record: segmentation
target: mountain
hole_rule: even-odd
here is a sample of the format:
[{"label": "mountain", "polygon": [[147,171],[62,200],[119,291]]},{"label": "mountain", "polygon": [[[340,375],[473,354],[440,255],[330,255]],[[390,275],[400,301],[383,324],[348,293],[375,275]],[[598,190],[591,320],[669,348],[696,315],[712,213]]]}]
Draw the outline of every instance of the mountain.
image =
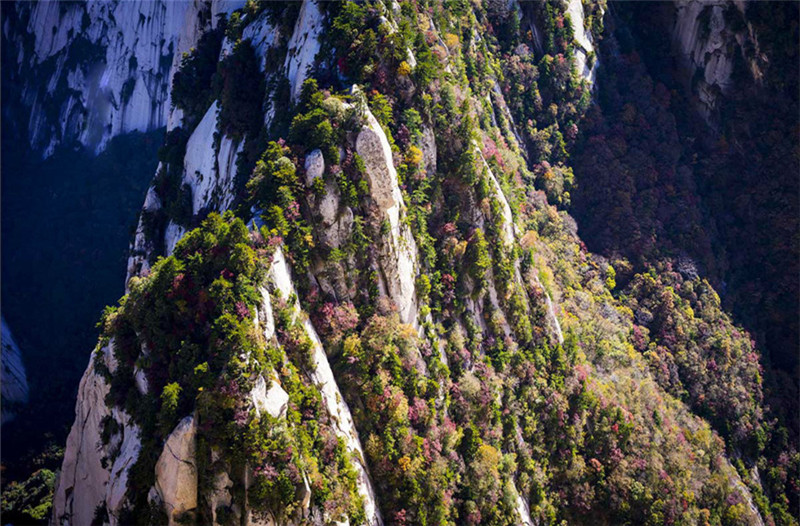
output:
[{"label": "mountain", "polygon": [[[749,162],[745,180],[769,179],[770,194],[787,200],[797,188],[787,173],[764,175],[765,158],[751,152],[769,147],[785,153],[778,166],[788,167],[798,157],[789,114],[761,123],[755,117],[777,93],[796,108],[796,70],[773,71],[797,54],[797,5],[782,6],[773,26],[763,24],[763,8],[740,2],[633,4],[487,1],[328,3],[195,2],[20,3],[4,14],[4,37],[15,49],[16,108],[4,107],[4,116],[29,112],[27,141],[44,156],[70,143],[101,152],[116,134],[167,128],[130,248],[124,297],[99,320],[100,336],[79,386],[74,418],[58,475],[40,483],[53,489],[51,524],[601,524],[797,524],[800,462],[793,419],[796,365],[787,349],[797,329],[779,323],[796,312],[797,213],[789,205],[778,213],[759,191],[750,192],[749,215],[725,215],[736,197],[721,189],[736,163]],[[784,284],[782,294],[752,298],[768,315],[752,314],[744,301],[750,278]],[[755,253],[787,262],[776,269],[752,270]],[[3,512],[30,505],[17,485]],[[771,128],[769,144],[748,133]],[[785,331],[780,339],[761,337],[771,329]]]}]

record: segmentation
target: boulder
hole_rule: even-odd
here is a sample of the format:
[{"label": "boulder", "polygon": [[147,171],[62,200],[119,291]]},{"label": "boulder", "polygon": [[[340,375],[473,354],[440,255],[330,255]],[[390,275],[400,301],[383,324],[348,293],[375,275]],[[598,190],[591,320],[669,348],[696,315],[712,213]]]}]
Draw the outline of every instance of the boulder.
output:
[{"label": "boulder", "polygon": [[326,227],[331,227],[336,221],[338,213],[340,201],[340,193],[337,185],[330,181],[325,188],[325,195],[318,199],[317,207],[322,219],[323,225]]},{"label": "boulder", "polygon": [[305,160],[306,182],[306,186],[311,186],[315,179],[323,176],[325,168],[325,164],[323,155],[320,149],[316,149],[307,155]]},{"label": "boulder", "polygon": [[193,416],[187,416],[180,421],[168,438],[156,465],[156,482],[155,487],[162,502],[168,517],[170,526],[178,524],[177,520],[186,512],[196,509],[198,504],[198,475],[196,467],[195,449],[196,423]]},{"label": "boulder", "polygon": [[[370,188],[371,196],[381,210],[384,211],[398,204],[393,191],[397,179],[394,167],[391,163],[392,156],[390,147],[384,135],[374,128],[380,125],[370,122],[370,126],[362,129],[357,137],[356,144],[356,151],[364,162],[366,175]],[[367,118],[375,119],[370,113]]]},{"label": "boulder", "polygon": [[256,413],[259,416],[266,412],[276,419],[285,416],[289,400],[289,395],[285,392],[276,379],[272,379],[268,389],[266,381],[263,376],[259,376],[253,389],[250,394]]}]

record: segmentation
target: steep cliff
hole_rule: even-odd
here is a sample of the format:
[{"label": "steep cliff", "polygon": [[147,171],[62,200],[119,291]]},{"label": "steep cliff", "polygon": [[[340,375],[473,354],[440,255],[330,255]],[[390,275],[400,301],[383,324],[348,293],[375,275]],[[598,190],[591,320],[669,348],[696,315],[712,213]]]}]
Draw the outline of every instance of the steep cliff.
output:
[{"label": "steep cliff", "polygon": [[[666,387],[645,357],[637,313],[614,295],[614,268],[581,245],[573,220],[555,205],[568,203],[572,176],[568,154],[590,100],[604,5],[545,3],[522,7],[515,5],[320,4],[307,0],[300,4],[248,4],[208,31],[173,72],[172,109],[158,171],[147,194],[128,265],[127,295],[103,316],[101,339],[83,378],[55,499],[54,524],[110,523],[409,524],[692,523],[763,524],[763,511],[726,456],[725,442],[678,392]],[[724,414],[723,422],[732,425],[738,414]],[[713,320],[730,330],[729,318]]]},{"label": "steep cliff", "polygon": [[3,318],[2,323],[2,375],[1,379],[3,407],[2,414],[2,422],[4,423],[14,418],[14,405],[23,404],[28,401],[28,385],[21,352],[9,328]]},{"label": "steep cliff", "polygon": [[745,14],[747,2],[702,2],[689,0],[675,2],[676,11],[673,38],[674,44],[691,85],[691,90],[696,94],[699,110],[711,122],[718,120],[718,97],[728,95],[733,85],[734,62],[738,59],[745,65],[753,80],[762,82],[762,68],[767,59],[760,49],[755,31]]},{"label": "steep cliff", "polygon": [[48,157],[59,144],[77,142],[96,151],[101,151],[113,136],[132,131],[147,131],[165,126],[170,106],[170,89],[172,77],[183,53],[193,48],[202,32],[215,26],[221,14],[226,14],[244,5],[243,0],[197,0],[183,2],[153,1],[75,2],[18,2],[12,16],[6,18],[3,29],[5,41],[18,50],[15,76],[19,77],[21,103],[30,110],[27,128],[31,145]]}]

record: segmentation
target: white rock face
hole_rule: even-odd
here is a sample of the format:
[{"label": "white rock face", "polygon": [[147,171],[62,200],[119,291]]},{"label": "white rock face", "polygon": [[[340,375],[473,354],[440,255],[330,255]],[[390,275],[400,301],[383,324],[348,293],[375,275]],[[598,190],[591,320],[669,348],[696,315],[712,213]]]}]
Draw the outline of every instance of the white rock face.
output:
[{"label": "white rock face", "polygon": [[221,138],[218,152],[215,146],[214,136],[217,131],[217,119],[219,111],[219,104],[216,100],[207,111],[187,142],[184,164],[184,176],[183,181],[191,187],[193,215],[209,205],[218,210],[225,210],[234,197],[232,189],[236,170],[236,157],[245,144],[243,140],[237,145],[227,135]]},{"label": "white rock face", "polygon": [[[314,349],[313,360],[316,367],[311,379],[319,386],[324,404],[334,423],[337,435],[343,438],[349,450],[354,454],[355,460],[354,465],[359,474],[358,488],[364,500],[366,517],[370,526],[383,525],[364,457],[363,449],[348,406],[341,395],[320,340],[314,327],[308,318],[304,316],[302,323]],[[291,277],[291,271],[279,247],[275,253],[270,271],[270,277],[283,298],[291,298],[295,292]],[[299,305],[296,301],[292,305],[296,318],[302,316]]]},{"label": "white rock face", "polygon": [[170,525],[177,524],[176,520],[184,513],[197,508],[197,485],[198,477],[195,460],[195,448],[196,424],[193,416],[189,416],[182,419],[167,439],[163,450],[156,465],[156,490],[165,507]]},{"label": "white rock face", "polygon": [[[244,140],[237,142],[222,134],[217,148],[214,139],[215,133],[219,133],[217,126],[219,103],[215,101],[195,128],[187,144],[182,184],[187,184],[192,190],[192,208],[194,214],[205,207],[222,212],[228,208],[235,197],[232,190],[236,175],[236,162],[244,147]],[[204,30],[215,26],[218,16],[229,13],[245,5],[245,0],[193,0],[194,10],[188,10],[177,40],[177,49],[170,72],[170,80],[179,67],[182,53],[187,52],[196,45]],[[168,224],[163,239],[147,240],[140,220],[131,250],[126,280],[149,269],[148,257],[160,242],[168,255],[172,253],[176,244],[185,233],[185,229],[174,223]],[[248,23],[243,29],[242,40],[249,40],[254,47],[262,71],[266,72],[266,57],[268,50],[279,43],[279,30],[268,23],[267,12]],[[315,39],[308,37],[319,34],[319,12],[314,4],[305,10],[305,21],[301,27],[296,28],[297,45],[319,46]],[[183,112],[176,108],[169,108],[166,122],[169,130],[182,125]],[[156,211],[162,206],[152,186],[148,191],[143,210]],[[204,18],[197,15],[200,9],[210,10],[212,21],[210,25],[203,23]],[[288,69],[291,58],[299,60],[304,51],[298,47],[295,51],[295,55],[287,54],[286,64]],[[265,112],[265,126],[269,126],[275,109],[268,107]],[[298,75],[299,70],[304,76],[306,70],[294,64],[291,74]],[[232,44],[226,38],[222,47],[232,48]],[[279,73],[266,74],[267,81]],[[314,60],[315,50],[308,60]]]},{"label": "white rock face", "polygon": [[[235,142],[229,137],[222,135],[217,151],[214,136],[217,132],[217,118],[219,111],[219,104],[216,100],[209,108],[187,142],[182,183],[188,185],[192,193],[192,213],[196,214],[206,208],[223,211],[229,207],[234,198],[233,186],[235,181],[238,155],[244,149],[244,141]],[[126,282],[132,277],[148,269],[147,256],[153,249],[153,243],[158,240],[147,240],[143,223],[140,219],[131,249]],[[173,252],[176,244],[187,231],[184,227],[170,221],[164,232],[163,246],[167,255]],[[162,207],[154,188],[149,187],[143,209],[153,213]],[[160,162],[156,174],[163,168]]]},{"label": "white rock face", "polygon": [[[76,418],[68,437],[62,466],[54,496],[53,523],[60,525],[76,525],[90,524],[98,506],[105,505],[111,524],[115,524],[125,501],[128,471],[135,462],[141,447],[138,428],[130,423],[129,416],[118,410],[110,411],[104,402],[110,388],[103,378],[94,371],[94,354],[81,381],[76,404]],[[110,417],[116,421],[119,430],[105,446],[102,441],[103,420]],[[113,348],[113,342],[101,351],[107,367],[113,371],[116,364],[112,358]]]},{"label": "white rock face", "polygon": [[[148,270],[149,266],[147,255],[152,247],[152,243],[147,240],[144,223],[141,216],[137,224],[137,229],[130,247],[130,255],[127,262],[126,287],[126,293],[130,291],[127,285],[130,278]],[[143,212],[154,212],[161,208],[161,202],[155,191],[155,188],[151,186],[148,190],[145,199],[143,207]],[[163,167],[159,162],[156,173]]]},{"label": "white rock face", "polygon": [[520,526],[534,526],[534,523],[530,515],[529,506],[527,502],[519,493],[514,486],[514,492],[516,495],[516,500],[515,502],[520,521]]},{"label": "white rock face", "polygon": [[515,238],[516,226],[513,220],[512,212],[504,193],[492,171],[481,152],[477,150],[477,154],[479,155],[490,181],[496,197],[500,203],[503,215],[502,219],[503,225],[503,243],[509,248],[513,243]]},{"label": "white rock face", "polygon": [[[205,208],[221,211],[228,209],[235,196],[233,190],[237,168],[237,159],[244,147],[244,141],[235,142],[230,137],[222,135],[217,150],[214,137],[217,132],[218,101],[214,101],[188,140],[184,160],[182,184],[188,185],[192,194],[192,213],[196,214]],[[147,240],[143,223],[140,219],[131,249],[131,255],[128,260],[126,283],[134,276],[148,269],[147,257],[159,240]],[[170,221],[165,230],[163,238],[163,246],[167,255],[172,253],[177,243],[187,231],[184,227]],[[143,211],[155,212],[162,206],[154,188],[150,187],[146,195]],[[160,162],[155,173],[163,169]]]},{"label": "white rock face", "polygon": [[288,300],[294,293],[294,289],[291,277],[291,272],[289,266],[284,257],[282,249],[278,248],[275,252],[270,270],[270,276],[276,288],[280,293],[281,297]]},{"label": "white rock face", "polygon": [[271,301],[269,293],[265,287],[258,287],[262,298],[262,302],[258,314],[259,318],[264,324],[264,336],[266,341],[270,341],[275,333],[275,325],[271,305]]},{"label": "white rock face", "polygon": [[307,155],[304,166],[306,173],[306,186],[311,186],[315,179],[323,176],[325,168],[324,158],[320,149],[315,149]]},{"label": "white rock face", "polygon": [[138,366],[134,366],[134,377],[137,388],[141,394],[147,394],[149,387],[146,375],[144,371],[138,368]]},{"label": "white rock face", "polygon": [[[674,49],[677,53],[686,72],[686,85],[690,85],[696,69],[703,70],[703,77],[694,87],[699,103],[699,109],[708,121],[717,106],[719,96],[727,94],[732,86],[731,78],[735,56],[742,53],[742,48],[747,40],[758,50],[758,44],[751,29],[746,21],[747,29],[736,33],[726,25],[724,13],[726,9],[738,10],[740,14],[744,12],[745,2],[731,2],[723,0],[678,0],[674,3],[676,7],[675,22],[672,37]],[[757,60],[744,58],[755,80],[760,80],[761,74]]]},{"label": "white rock face", "polygon": [[574,47],[576,63],[576,68],[579,74],[592,85],[594,85],[596,75],[597,61],[590,67],[587,62],[587,55],[595,51],[591,33],[586,31],[584,27],[584,16],[582,0],[569,0],[567,11],[572,25],[576,47]]},{"label": "white rock face", "polygon": [[21,352],[4,318],[2,318],[2,371],[0,375],[0,384],[2,403],[2,423],[9,421],[15,416],[8,408],[10,404],[19,404],[28,402],[29,390]]},{"label": "white rock face", "polygon": [[105,500],[108,513],[112,524],[116,523],[127,501],[126,496],[129,470],[136,462],[141,449],[140,429],[136,425],[131,423],[128,415],[115,408],[112,412],[112,417],[117,421],[123,423],[122,432],[122,440],[111,470],[111,474]]},{"label": "white rock face", "polygon": [[[29,10],[27,28],[18,28],[32,37],[33,49],[28,55],[22,48],[23,35],[16,34],[16,42],[20,47],[18,67],[24,78],[28,78],[27,71],[37,72],[23,89],[23,99],[31,109],[29,124],[31,145],[49,155],[59,143],[76,140],[99,153],[112,137],[125,132],[150,130],[166,125],[169,112],[171,80],[182,53],[194,46],[202,32],[216,24],[218,14],[231,12],[244,4],[243,0],[199,0],[175,2],[166,0],[90,0],[85,3],[65,4],[58,2],[18,3],[20,11]],[[58,87],[62,78],[66,81],[66,87]],[[47,78],[38,77],[46,71],[50,74]],[[212,16],[204,18],[200,14],[204,11]]]},{"label": "white rock face", "polygon": [[267,388],[266,381],[263,376],[259,376],[253,389],[250,394],[257,416],[259,416],[263,413],[268,413],[274,418],[279,418],[285,415],[288,406],[289,398],[288,394],[285,392],[276,379],[271,379],[269,388]]},{"label": "white rock face", "polygon": [[561,327],[557,317],[556,316],[553,304],[551,299],[549,293],[545,292],[548,316],[553,326],[557,340],[559,344],[563,344],[564,339]]},{"label": "white rock face", "polygon": [[164,233],[165,254],[172,254],[177,243],[186,232],[185,228],[171,221],[170,221],[167,226]]},{"label": "white rock face", "polygon": [[402,321],[417,326],[417,316],[418,304],[415,285],[417,270],[417,250],[414,238],[408,226],[401,223],[401,218],[405,213],[405,207],[392,159],[391,148],[381,126],[369,110],[364,113],[368,124],[360,132],[356,141],[356,150],[363,160],[372,198],[378,206],[379,211],[390,224],[390,236],[381,240],[381,259],[382,280],[388,295],[396,304]]},{"label": "white rock face", "polygon": [[197,126],[186,144],[186,155],[183,161],[183,181],[192,188],[192,213],[195,214],[202,208],[205,201],[210,196],[216,174],[214,168],[216,157],[216,148],[214,148],[214,134],[217,130],[217,116],[219,112],[219,103],[215,100]]},{"label": "white rock face", "polygon": [[323,17],[315,0],[304,0],[291,38],[288,45],[288,52],[284,66],[290,85],[290,90],[292,101],[296,101],[300,93],[302,86],[308,75],[308,69],[313,63],[316,56],[320,49],[319,38],[322,28]]},{"label": "white rock face", "polygon": [[255,54],[259,61],[260,68],[263,72],[266,67],[266,53],[272,46],[276,44],[276,40],[279,35],[278,31],[268,22],[266,13],[263,13],[259,18],[245,27],[242,33],[242,40],[249,40],[254,48]]}]

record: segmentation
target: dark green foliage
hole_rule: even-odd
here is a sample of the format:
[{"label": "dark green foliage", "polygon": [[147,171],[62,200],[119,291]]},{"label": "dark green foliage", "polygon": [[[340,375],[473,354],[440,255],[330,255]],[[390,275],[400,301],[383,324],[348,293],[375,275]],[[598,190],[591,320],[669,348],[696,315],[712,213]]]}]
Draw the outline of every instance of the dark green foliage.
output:
[{"label": "dark green foliage", "polygon": [[337,50],[338,59],[337,66],[340,72],[361,84],[374,72],[378,41],[374,12],[369,6],[353,2],[347,2],[333,7],[335,14],[332,19],[328,36],[331,46]]},{"label": "dark green foliage", "polygon": [[[635,57],[622,57],[607,65],[601,78],[601,103],[603,110],[593,108],[582,128],[585,139],[581,145],[575,168],[580,183],[574,199],[577,219],[584,225],[582,231],[590,248],[607,252],[613,247],[638,263],[661,254],[668,254],[683,250],[700,257],[707,268],[714,270],[715,263],[711,253],[708,232],[703,226],[699,208],[695,205],[697,192],[690,169],[681,159],[681,146],[676,132],[674,118],[668,110],[670,96],[665,87],[653,84]],[[591,221],[589,217],[606,216],[607,221]]]},{"label": "dark green foliage", "polygon": [[223,31],[220,25],[217,29],[206,31],[201,35],[196,48],[183,55],[180,66],[173,77],[172,94],[172,103],[178,108],[182,109],[187,117],[189,123],[198,123],[212,102],[214,95],[211,86],[213,77],[217,70],[218,60],[223,37]]},{"label": "dark green foliage", "polygon": [[337,147],[341,140],[343,132],[341,117],[336,120],[336,115],[332,115],[323,107],[326,97],[319,89],[317,82],[313,79],[309,79],[304,83],[298,103],[298,113],[292,120],[288,136],[288,141],[302,145],[308,151],[318,148],[323,152],[327,165],[338,164],[339,156]]},{"label": "dark green foliage", "polygon": [[[152,483],[153,469],[162,442],[181,418],[190,412],[196,393],[212,387],[237,370],[229,365],[234,357],[253,348],[255,344],[247,335],[253,330],[250,318],[229,314],[245,309],[255,301],[254,281],[263,270],[252,265],[240,265],[236,274],[230,269],[229,258],[242,251],[236,247],[250,242],[249,233],[241,221],[212,214],[203,224],[203,228],[188,233],[179,243],[173,255],[154,264],[150,279],[131,281],[131,294],[122,301],[119,310],[106,317],[104,333],[115,337],[115,352],[119,365],[111,381],[110,404],[123,404],[142,427],[143,452],[131,472],[131,490],[136,506],[143,507],[147,489]],[[150,391],[159,394],[159,400],[152,396],[141,396],[129,380],[135,362],[146,372]],[[160,351],[151,353],[144,359],[139,358],[141,344]],[[195,392],[187,392],[184,386],[192,386]]]},{"label": "dark green foliage", "polygon": [[56,477],[55,473],[47,469],[36,470],[25,482],[14,482],[4,487],[2,495],[2,508],[3,520],[9,523],[28,524],[46,524],[51,514],[53,494]]},{"label": "dark green foliage", "polygon": [[488,249],[488,245],[481,229],[476,229],[472,236],[467,249],[467,255],[470,266],[469,269],[470,275],[477,285],[476,291],[480,291],[487,284],[487,274],[492,262]]},{"label": "dark green foliage", "polygon": [[295,164],[288,156],[291,152],[280,143],[270,142],[261,159],[257,162],[251,178],[245,186],[250,200],[262,211],[271,228],[268,235],[285,239],[290,250],[289,256],[298,271],[302,272],[308,267],[310,250],[314,247],[310,228],[300,213],[300,205],[297,197],[303,190],[297,175]]},{"label": "dark green foliage", "polygon": [[697,412],[707,418],[734,447],[756,457],[765,445],[758,443],[757,435],[762,432],[762,397],[758,357],[746,333],[736,328],[721,310],[719,298],[707,282],[696,279],[684,279],[680,274],[663,269],[660,273],[639,274],[634,278],[625,292],[635,316],[644,327],[634,327],[635,344],[648,358],[655,377],[667,390],[677,397],[687,399]]},{"label": "dark green foliage", "polygon": [[[130,282],[131,293],[121,300],[119,309],[107,309],[103,322],[105,343],[113,336],[117,369],[110,380],[111,388],[107,403],[124,407],[142,429],[142,452],[130,472],[129,494],[134,504],[131,518],[137,522],[158,521],[160,511],[147,504],[147,491],[153,483],[154,467],[164,442],[181,418],[194,413],[198,428],[198,462],[202,495],[220,466],[211,462],[210,447],[222,452],[231,474],[240,472],[248,464],[255,469],[255,485],[250,490],[247,503],[255,512],[288,518],[295,516],[303,476],[315,487],[314,503],[329,510],[333,518],[363,519],[362,503],[355,490],[357,477],[345,446],[338,439],[322,407],[320,394],[305,375],[314,371],[312,345],[302,326],[292,321],[291,310],[276,300],[275,315],[285,351],[264,340],[254,326],[251,313],[260,300],[255,287],[264,282],[269,255],[263,234],[251,234],[242,221],[228,212],[224,217],[211,213],[198,229],[188,232],[177,245],[173,256],[158,260],[146,278],[135,278]],[[246,395],[257,375],[264,375],[287,391],[292,402],[285,421],[251,415]],[[130,380],[134,363],[146,373],[150,394],[142,396]],[[198,521],[208,519],[207,510],[199,509]],[[114,434],[113,424],[109,422],[103,433]],[[143,346],[153,351],[141,354]],[[269,374],[279,370],[277,378]]]},{"label": "dark green foliage", "polygon": [[[581,222],[581,231],[590,248],[627,255],[642,273],[654,263],[663,269],[662,259],[688,254],[697,261],[696,270],[720,291],[722,306],[752,333],[753,344],[719,319],[715,306],[697,318],[708,319],[712,326],[688,332],[699,320],[671,313],[666,328],[659,326],[655,331],[669,342],[658,346],[659,381],[679,377],[684,396],[725,435],[729,444],[745,452],[750,467],[761,453],[760,470],[780,462],[783,474],[796,446],[789,446],[779,461],[776,450],[759,452],[783,426],[797,430],[797,385],[786,373],[797,369],[798,324],[797,305],[798,286],[797,179],[794,175],[797,157],[789,130],[796,126],[797,66],[797,41],[783,40],[797,32],[798,9],[776,6],[767,23],[761,6],[743,15],[750,27],[745,29],[741,13],[733,6],[725,10],[726,31],[741,32],[744,49],[733,43],[735,89],[719,95],[714,109],[708,109],[706,117],[698,116],[696,99],[684,89],[685,73],[661,66],[669,59],[671,42],[659,31],[665,11],[627,5],[607,42],[607,58],[599,78],[599,106],[581,130],[584,136],[575,168],[578,185],[575,214]],[[754,83],[747,63],[755,60],[747,34],[755,34],[770,57],[770,65],[761,63],[763,79]],[[769,493],[776,522],[785,523],[787,499],[782,489]],[[652,279],[670,284],[675,280],[662,270]],[[756,355],[745,351],[752,346],[764,352],[759,368]],[[700,69],[691,86],[696,93],[704,73]],[[703,11],[701,23],[710,22],[711,9]],[[765,423],[777,419],[777,424],[758,424],[763,407]],[[649,294],[631,301],[653,301]],[[730,366],[716,367],[721,356]],[[612,217],[611,221],[597,222],[599,216]],[[765,400],[760,399],[763,373]],[[759,505],[766,516],[771,506]],[[684,296],[677,286],[672,295]],[[791,506],[798,506],[796,491]]]},{"label": "dark green foliage", "polygon": [[263,123],[263,114],[262,109],[265,88],[262,74],[259,69],[257,57],[253,48],[249,41],[238,41],[234,46],[232,51],[219,63],[218,72],[214,80],[214,91],[218,93],[220,103],[219,124],[219,129],[229,136],[240,140],[246,135],[253,137],[257,135]]},{"label": "dark green foliage", "polygon": [[143,222],[149,239],[156,239],[161,236],[168,220],[173,220],[176,224],[186,227],[190,225],[193,213],[191,188],[187,185],[182,183],[183,173],[183,161],[189,136],[182,127],[178,127],[167,133],[164,144],[159,150],[158,157],[162,164],[153,181],[153,186],[162,204],[160,210],[143,212]]}]

